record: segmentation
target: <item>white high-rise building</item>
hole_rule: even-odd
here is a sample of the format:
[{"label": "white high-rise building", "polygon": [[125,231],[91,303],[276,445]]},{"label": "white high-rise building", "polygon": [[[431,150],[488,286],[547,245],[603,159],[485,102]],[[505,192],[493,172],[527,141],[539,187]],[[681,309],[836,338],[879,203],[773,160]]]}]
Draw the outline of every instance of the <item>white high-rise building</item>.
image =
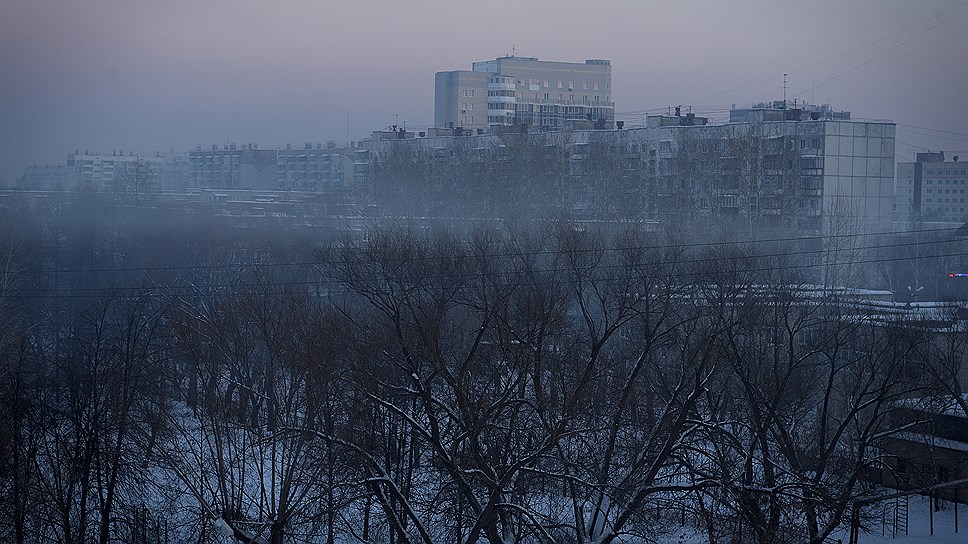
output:
[{"label": "white high-rise building", "polygon": [[615,107],[612,101],[611,64],[609,60],[593,59],[582,63],[543,61],[533,57],[508,56],[474,63],[471,71],[446,71],[436,73],[435,104],[435,126],[441,128],[460,128],[474,132],[496,126],[526,125],[537,131],[560,130],[567,127],[612,128],[615,117]]}]

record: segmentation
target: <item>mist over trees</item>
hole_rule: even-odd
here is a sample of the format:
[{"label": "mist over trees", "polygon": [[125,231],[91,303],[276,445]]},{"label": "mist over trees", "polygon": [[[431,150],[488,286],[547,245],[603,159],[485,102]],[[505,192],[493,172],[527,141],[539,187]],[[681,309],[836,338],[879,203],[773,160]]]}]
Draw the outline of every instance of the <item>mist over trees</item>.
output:
[{"label": "mist over trees", "polygon": [[[897,414],[916,406],[929,415],[948,409],[930,401],[963,394],[964,329],[910,321],[904,314],[873,312],[847,291],[818,289],[807,257],[790,240],[726,241],[642,222],[470,221],[442,229],[419,222],[324,228],[266,218],[256,221],[186,212],[173,205],[89,194],[50,207],[4,214],[0,264],[0,540],[12,542],[552,542],[595,543],[647,541],[692,526],[710,542],[819,542],[847,526],[864,526],[863,507],[879,494],[870,476],[896,466],[888,440],[916,423]],[[554,184],[552,164],[568,164],[549,149],[519,146],[512,135],[504,144],[507,161],[493,164],[469,217],[490,206],[533,206],[533,195],[519,194],[518,169],[533,163]],[[934,266],[902,253],[935,246],[862,238],[866,251],[895,283]],[[406,155],[397,167],[401,213],[446,192],[429,172],[406,173]],[[639,174],[619,160],[620,151],[589,141],[587,155],[605,166],[587,171],[585,191]],[[621,216],[634,199],[586,199],[601,217]],[[405,182],[427,181],[427,198],[405,202]]]}]

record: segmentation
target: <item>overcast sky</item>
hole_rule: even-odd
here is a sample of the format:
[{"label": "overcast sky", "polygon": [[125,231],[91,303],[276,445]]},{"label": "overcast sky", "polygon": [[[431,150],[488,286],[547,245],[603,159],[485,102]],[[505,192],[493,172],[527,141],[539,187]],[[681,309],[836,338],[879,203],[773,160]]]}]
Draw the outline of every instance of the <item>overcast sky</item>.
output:
[{"label": "overcast sky", "polygon": [[10,183],[32,162],[62,162],[70,150],[149,152],[231,142],[256,142],[267,146],[334,139],[341,144],[398,121],[416,129],[433,123],[433,80],[436,70],[470,69],[471,62],[511,54],[563,61],[611,58],[617,117],[633,125],[645,113],[681,104],[698,112],[722,116],[731,104],[747,106],[754,101],[783,98],[783,73],[788,73],[788,96],[852,111],[855,117],[888,118],[898,122],[898,158],[907,161],[920,146],[968,155],[968,0],[648,1],[533,0],[472,2],[451,0],[367,1],[360,2],[213,0],[143,2],[132,0],[0,0],[0,180]]}]

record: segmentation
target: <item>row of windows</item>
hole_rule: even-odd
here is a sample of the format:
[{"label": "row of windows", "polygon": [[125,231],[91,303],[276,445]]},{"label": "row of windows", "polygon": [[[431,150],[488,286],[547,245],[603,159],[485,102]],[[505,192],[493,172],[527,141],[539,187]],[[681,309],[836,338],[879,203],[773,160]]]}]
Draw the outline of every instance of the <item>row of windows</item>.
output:
[{"label": "row of windows", "polygon": [[515,91],[511,90],[488,90],[488,96],[494,96],[515,97]]},{"label": "row of windows", "polygon": [[[813,138],[809,142],[810,144],[809,149],[821,149],[821,140],[818,138]],[[799,145],[800,149],[807,149],[807,139],[800,139]]]},{"label": "row of windows", "polygon": [[[591,86],[594,90],[599,91],[603,86],[606,91],[610,90],[610,84],[606,83],[594,82]],[[538,79],[528,79],[528,86],[539,86],[542,82]],[[557,80],[557,89],[564,89],[564,80]],[[575,81],[568,81],[567,89],[571,90],[575,88]],[[543,82],[543,88],[550,88],[550,80],[545,79]],[[589,82],[582,82],[582,90],[589,90]],[[519,85],[525,85],[524,80],[518,80]]]},{"label": "row of windows", "polygon": [[[931,203],[934,201],[938,203],[958,203],[960,199],[956,198],[938,198],[935,200],[929,197],[925,199],[925,203]],[[965,204],[965,198],[961,198],[959,203]]]},{"label": "row of windows", "polygon": [[475,89],[464,89],[463,92],[463,97],[474,97],[475,95]]},{"label": "row of windows", "polygon": [[962,207],[924,207],[924,214],[939,213],[953,213],[958,214],[961,216],[966,213],[966,208]]},{"label": "row of windows", "polygon": [[[570,113],[578,113],[587,109],[583,106],[592,106],[590,109],[594,111],[600,110],[604,112],[607,108],[602,108],[600,102],[596,101],[592,103],[585,102],[584,105],[578,105],[572,106],[556,104],[513,103],[503,102],[489,102],[486,107],[491,110],[539,111],[550,113],[557,113],[561,112]],[[465,108],[466,109],[474,110],[471,108]]]},{"label": "row of windows", "polygon": [[512,116],[510,113],[506,116],[488,116],[488,123],[504,123],[512,121]]},{"label": "row of windows", "polygon": [[946,185],[950,184],[959,185],[965,185],[967,181],[963,179],[961,180],[937,180],[929,179],[925,181],[927,185],[931,185],[936,182],[940,185]]},{"label": "row of windows", "polygon": [[[593,102],[597,104],[602,103],[601,95],[594,95],[590,101],[589,95],[581,95],[581,102],[587,104]],[[542,99],[546,101],[551,100],[551,93],[543,93],[543,98],[539,98],[539,93],[533,93],[532,97],[534,101],[542,100]],[[574,103],[576,100],[576,94],[568,94],[568,102]],[[565,100],[563,93],[557,93],[557,102],[564,102]],[[525,101],[525,94],[523,91],[519,91],[517,97],[520,100]],[[609,97],[607,94],[604,98],[604,102],[608,103]],[[508,96],[506,95],[495,95],[498,96]],[[514,96],[513,93],[509,96]]]},{"label": "row of windows", "polygon": [[[941,189],[939,188],[936,194],[958,194],[958,189]],[[926,194],[932,194],[934,189],[929,188],[926,190]],[[961,194],[965,194],[966,190],[964,189],[960,189]]]},{"label": "row of windows", "polygon": [[[952,175],[959,175],[963,176],[966,175],[966,170],[962,169],[963,170],[937,170],[937,175],[943,175],[947,176]],[[927,175],[935,175],[936,171],[934,170],[927,170]]]}]

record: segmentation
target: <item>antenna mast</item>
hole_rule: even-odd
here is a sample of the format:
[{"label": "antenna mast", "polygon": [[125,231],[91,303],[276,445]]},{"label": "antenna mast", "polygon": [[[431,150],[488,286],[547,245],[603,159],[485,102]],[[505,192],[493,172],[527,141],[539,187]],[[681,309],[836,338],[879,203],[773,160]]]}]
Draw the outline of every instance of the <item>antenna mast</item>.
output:
[{"label": "antenna mast", "polygon": [[783,110],[787,109],[787,78],[788,74],[784,72],[783,77]]}]

